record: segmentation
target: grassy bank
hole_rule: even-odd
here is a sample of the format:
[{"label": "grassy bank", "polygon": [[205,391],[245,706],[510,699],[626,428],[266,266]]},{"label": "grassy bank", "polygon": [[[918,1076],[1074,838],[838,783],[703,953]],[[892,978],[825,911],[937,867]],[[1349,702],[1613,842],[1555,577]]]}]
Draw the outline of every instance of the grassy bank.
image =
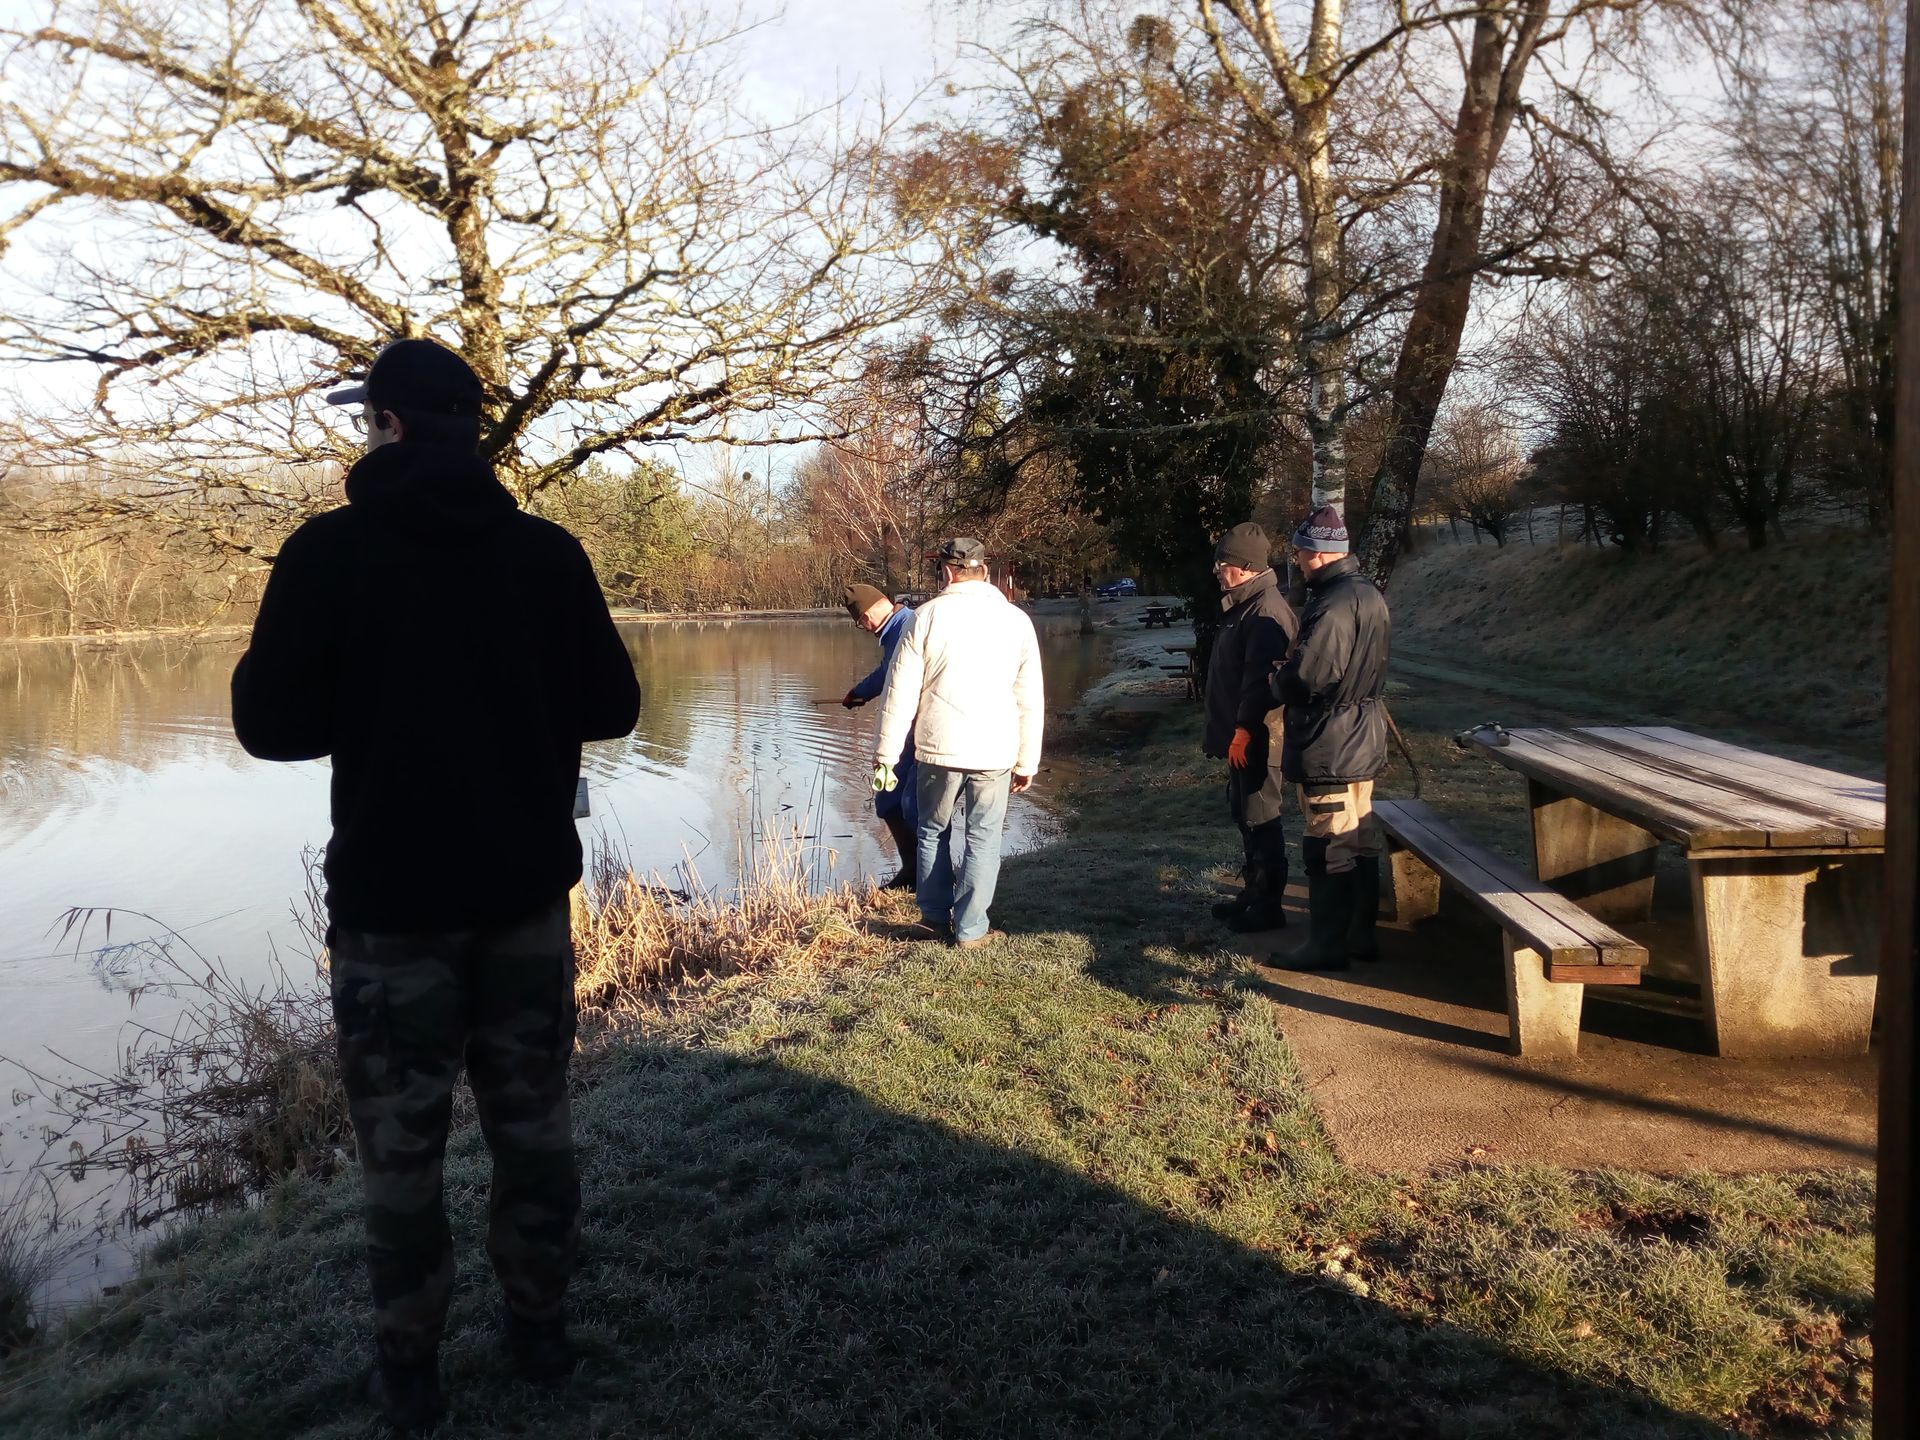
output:
[{"label": "grassy bank", "polygon": [[1398,654],[1484,674],[1597,690],[1650,712],[1746,726],[1861,755],[1877,752],[1884,734],[1888,552],[1885,540],[1843,535],[1817,566],[1801,551],[1704,550],[1696,544],[1671,544],[1650,555],[1554,545],[1433,545],[1402,564],[1391,583]]},{"label": "grassy bank", "polygon": [[[471,1128],[453,1143],[447,1186],[463,1263],[445,1360],[457,1435],[1517,1436],[1865,1435],[1871,1180],[1862,1173],[1680,1179],[1477,1166],[1404,1180],[1353,1173],[1337,1162],[1267,1005],[1203,914],[1230,847],[1191,712],[1081,736],[1079,815],[1058,846],[1007,863],[996,918],[1019,936],[984,955],[921,944],[846,947],[828,964],[779,964],[706,987],[699,1001],[628,1015],[577,1108],[588,1223],[574,1310],[589,1358],[573,1386],[553,1396],[511,1383],[495,1357],[492,1292],[480,1246],[487,1162]],[[101,1437],[368,1433],[355,1177],[281,1184],[258,1209],[184,1231],[155,1254],[142,1280],[0,1372],[0,1434]],[[1465,800],[1482,779],[1437,743],[1436,715],[1411,714],[1442,785]]]}]

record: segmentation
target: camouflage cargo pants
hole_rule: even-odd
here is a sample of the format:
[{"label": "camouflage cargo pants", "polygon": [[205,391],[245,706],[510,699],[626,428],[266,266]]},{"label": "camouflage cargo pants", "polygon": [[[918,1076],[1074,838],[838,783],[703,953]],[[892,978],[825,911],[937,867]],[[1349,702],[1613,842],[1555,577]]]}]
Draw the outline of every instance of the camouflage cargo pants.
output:
[{"label": "camouflage cargo pants", "polygon": [[332,994],[341,1068],[363,1174],[369,1266],[377,1336],[383,1352],[421,1359],[438,1348],[451,1293],[455,1263],[443,1199],[442,1170],[455,1082],[464,1061],[493,1163],[486,1248],[512,1310],[535,1321],[558,1317],[578,1244],[580,1192],[573,1147],[567,1076],[575,1036],[574,969],[567,902],[562,898],[521,924],[497,929],[426,934],[369,933],[334,927],[329,933]]}]

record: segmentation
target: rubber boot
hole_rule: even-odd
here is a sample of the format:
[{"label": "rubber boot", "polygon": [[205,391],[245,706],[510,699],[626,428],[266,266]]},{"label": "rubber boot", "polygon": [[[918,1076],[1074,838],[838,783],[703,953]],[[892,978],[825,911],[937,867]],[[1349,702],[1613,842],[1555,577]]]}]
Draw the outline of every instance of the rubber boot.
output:
[{"label": "rubber boot", "polygon": [[1377,961],[1379,957],[1376,929],[1380,902],[1380,859],[1376,856],[1362,856],[1356,862],[1354,911],[1347,938],[1347,952],[1351,957],[1364,961]]},{"label": "rubber boot", "polygon": [[1230,898],[1216,903],[1211,908],[1212,918],[1229,924],[1241,914],[1253,900],[1255,893],[1255,873],[1252,862],[1243,863],[1240,873],[1242,888]]},{"label": "rubber boot", "polygon": [[1211,913],[1214,919],[1230,924],[1242,914],[1249,904],[1249,893],[1244,888],[1232,898],[1215,903],[1211,908]]},{"label": "rubber boot", "polygon": [[883,821],[902,859],[902,868],[883,888],[911,890],[916,888],[917,833],[915,827],[909,824],[903,816],[896,814],[883,817]]},{"label": "rubber boot", "polygon": [[1284,906],[1287,870],[1283,856],[1279,864],[1257,863],[1251,867],[1245,894],[1250,897],[1238,915],[1228,921],[1228,928],[1236,933],[1254,933],[1285,928],[1287,921]]},{"label": "rubber boot", "polygon": [[1348,970],[1347,938],[1354,919],[1357,883],[1355,872],[1309,876],[1310,934],[1305,944],[1290,952],[1275,952],[1269,958],[1269,965],[1278,969],[1295,972],[1326,972]]}]

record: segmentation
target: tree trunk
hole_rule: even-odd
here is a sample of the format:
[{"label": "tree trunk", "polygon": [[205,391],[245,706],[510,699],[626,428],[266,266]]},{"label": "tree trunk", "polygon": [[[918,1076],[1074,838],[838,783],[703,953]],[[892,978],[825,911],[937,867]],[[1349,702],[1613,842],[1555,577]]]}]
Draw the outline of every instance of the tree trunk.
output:
[{"label": "tree trunk", "polygon": [[1295,126],[1295,150],[1307,159],[1295,186],[1307,226],[1308,274],[1306,287],[1309,313],[1302,328],[1301,349],[1310,385],[1305,422],[1312,446],[1310,510],[1329,505],[1345,512],[1348,464],[1345,432],[1346,372],[1348,345],[1339,313],[1344,282],[1343,247],[1332,177],[1327,108],[1325,102],[1304,108]]},{"label": "tree trunk", "polygon": [[1390,395],[1391,429],[1372,485],[1368,527],[1359,547],[1362,569],[1385,588],[1404,543],[1419,475],[1437,415],[1457,360],[1476,275],[1490,178],[1521,100],[1521,86],[1549,8],[1549,0],[1517,0],[1513,5],[1490,5],[1474,25],[1450,159],[1444,176],[1430,252],[1404,339]]}]

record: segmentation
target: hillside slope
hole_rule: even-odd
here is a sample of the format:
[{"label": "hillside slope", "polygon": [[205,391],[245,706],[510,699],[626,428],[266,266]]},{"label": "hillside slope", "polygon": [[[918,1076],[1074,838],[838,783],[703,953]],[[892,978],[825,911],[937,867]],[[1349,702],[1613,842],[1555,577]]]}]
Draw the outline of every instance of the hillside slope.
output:
[{"label": "hillside slope", "polygon": [[1862,752],[1879,747],[1884,733],[1888,555],[1886,542],[1851,536],[1816,567],[1801,550],[1707,552],[1697,545],[1670,545],[1651,556],[1556,545],[1434,545],[1403,562],[1389,586],[1398,647],[1412,655],[1635,699],[1668,714],[1738,717],[1801,733],[1808,741]]}]

